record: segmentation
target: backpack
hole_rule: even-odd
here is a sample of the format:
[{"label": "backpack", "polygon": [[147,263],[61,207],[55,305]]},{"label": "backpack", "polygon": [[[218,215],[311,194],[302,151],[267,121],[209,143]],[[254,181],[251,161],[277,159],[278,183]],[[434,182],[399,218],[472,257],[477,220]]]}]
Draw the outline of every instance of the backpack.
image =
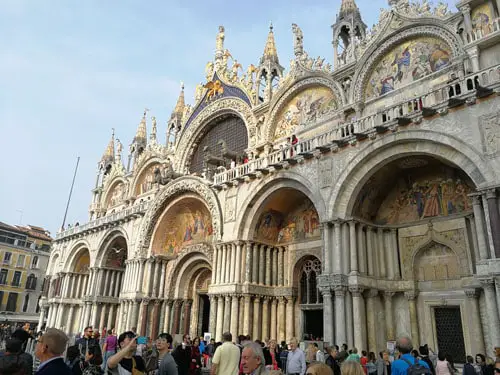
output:
[{"label": "backpack", "polygon": [[406,362],[409,366],[407,370],[407,375],[430,375],[432,371],[428,368],[419,363],[418,359],[414,359],[415,362],[413,364],[405,358],[401,358],[402,360]]}]

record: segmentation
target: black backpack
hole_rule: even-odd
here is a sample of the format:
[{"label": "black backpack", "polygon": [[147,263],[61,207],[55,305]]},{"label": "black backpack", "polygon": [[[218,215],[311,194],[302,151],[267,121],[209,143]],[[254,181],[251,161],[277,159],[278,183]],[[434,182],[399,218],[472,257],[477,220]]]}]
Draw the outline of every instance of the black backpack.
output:
[{"label": "black backpack", "polygon": [[432,371],[428,368],[419,363],[419,362],[415,357],[414,361],[415,361],[413,364],[405,358],[401,358],[402,360],[406,362],[409,366],[407,370],[407,375],[430,375]]}]

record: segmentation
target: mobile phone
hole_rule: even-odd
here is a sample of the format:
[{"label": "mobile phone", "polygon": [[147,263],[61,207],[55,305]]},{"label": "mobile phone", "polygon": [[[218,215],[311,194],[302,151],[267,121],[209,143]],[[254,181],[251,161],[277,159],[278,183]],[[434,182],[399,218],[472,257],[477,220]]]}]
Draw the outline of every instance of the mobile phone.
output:
[{"label": "mobile phone", "polygon": [[147,344],[147,337],[143,336],[139,336],[137,339],[137,344]]}]

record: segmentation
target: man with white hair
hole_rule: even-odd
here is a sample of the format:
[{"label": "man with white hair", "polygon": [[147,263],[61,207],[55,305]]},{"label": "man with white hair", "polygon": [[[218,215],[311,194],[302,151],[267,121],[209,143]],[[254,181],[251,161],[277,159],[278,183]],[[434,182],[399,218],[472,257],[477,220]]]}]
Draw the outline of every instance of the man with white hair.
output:
[{"label": "man with white hair", "polygon": [[396,342],[396,348],[401,354],[400,359],[396,360],[392,363],[391,370],[391,375],[430,375],[431,373],[430,369],[428,365],[425,361],[418,360],[411,355],[411,352],[413,348],[412,342],[410,336],[403,335],[399,336]]},{"label": "man with white hair", "polygon": [[38,339],[35,350],[35,354],[40,361],[41,362],[35,375],[50,375],[54,374],[63,375],[71,375],[71,371],[64,361],[63,354],[66,349],[68,338],[64,332],[58,329],[50,328]]},{"label": "man with white hair", "polygon": [[242,352],[241,363],[244,374],[250,375],[268,375],[269,371],[266,369],[265,364],[264,354],[261,345],[255,342],[250,342],[245,345]]},{"label": "man with white hair", "polygon": [[298,340],[294,337],[289,341],[290,350],[287,357],[286,372],[287,375],[306,375],[306,368],[305,355],[303,351],[298,347]]}]

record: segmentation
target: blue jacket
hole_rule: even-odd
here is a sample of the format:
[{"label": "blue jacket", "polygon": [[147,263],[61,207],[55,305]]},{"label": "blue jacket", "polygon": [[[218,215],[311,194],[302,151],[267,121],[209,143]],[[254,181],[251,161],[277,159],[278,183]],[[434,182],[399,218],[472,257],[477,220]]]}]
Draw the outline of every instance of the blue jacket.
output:
[{"label": "blue jacket", "polygon": [[48,363],[36,372],[36,375],[72,375],[72,373],[70,369],[65,363],[62,357],[57,359],[56,359]]},{"label": "blue jacket", "polygon": [[[402,359],[398,359],[393,362],[391,366],[391,375],[406,375],[407,373],[407,369],[409,368],[409,364]],[[415,363],[415,359],[412,355],[408,353],[409,354],[403,354],[401,358],[405,359],[411,363]],[[422,366],[428,368],[429,368],[428,364],[425,362],[419,359],[418,363]]]}]

